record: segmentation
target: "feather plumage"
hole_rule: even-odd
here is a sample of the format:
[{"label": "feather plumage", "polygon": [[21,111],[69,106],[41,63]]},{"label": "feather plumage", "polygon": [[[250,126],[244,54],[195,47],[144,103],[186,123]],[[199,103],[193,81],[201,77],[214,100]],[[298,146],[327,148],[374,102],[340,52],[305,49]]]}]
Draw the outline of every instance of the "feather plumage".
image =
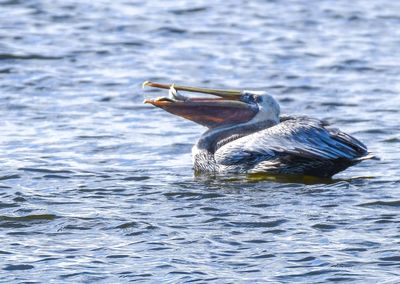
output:
[{"label": "feather plumage", "polygon": [[328,177],[360,161],[360,157],[368,155],[366,146],[353,137],[329,126],[324,121],[302,116],[300,117],[282,117],[279,124],[235,140],[228,143],[217,149],[214,154],[215,163],[219,171],[242,172],[261,172],[307,174],[317,176]]}]

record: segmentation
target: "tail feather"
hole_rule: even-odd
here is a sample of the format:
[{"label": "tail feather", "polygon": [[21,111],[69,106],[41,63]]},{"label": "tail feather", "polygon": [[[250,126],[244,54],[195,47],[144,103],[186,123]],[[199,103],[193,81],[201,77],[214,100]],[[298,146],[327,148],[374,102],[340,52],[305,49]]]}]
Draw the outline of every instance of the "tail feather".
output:
[{"label": "tail feather", "polygon": [[362,161],[371,159],[374,160],[380,160],[380,158],[369,152],[368,154],[367,152],[367,155],[357,158],[354,159],[354,161]]}]

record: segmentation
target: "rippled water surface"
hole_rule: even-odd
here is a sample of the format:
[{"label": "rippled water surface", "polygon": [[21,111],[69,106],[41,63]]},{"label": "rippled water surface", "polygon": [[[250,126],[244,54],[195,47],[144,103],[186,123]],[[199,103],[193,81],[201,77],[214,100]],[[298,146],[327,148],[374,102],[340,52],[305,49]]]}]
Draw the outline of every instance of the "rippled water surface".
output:
[{"label": "rippled water surface", "polygon": [[[0,5],[0,236],[0,282],[5,283],[122,283],[136,280],[141,282],[290,283],[400,283],[400,133],[400,82],[400,3],[396,1],[310,1],[304,0],[282,1],[71,1],[1,0]],[[142,104],[143,98],[166,94],[157,90],[142,91],[140,85],[145,80],[182,83],[211,87],[259,89],[267,90],[277,98],[285,114],[305,114],[326,120],[363,141],[382,160],[365,162],[337,175],[332,181],[276,180],[236,178],[194,178],[192,171],[190,149],[204,128]]]}]

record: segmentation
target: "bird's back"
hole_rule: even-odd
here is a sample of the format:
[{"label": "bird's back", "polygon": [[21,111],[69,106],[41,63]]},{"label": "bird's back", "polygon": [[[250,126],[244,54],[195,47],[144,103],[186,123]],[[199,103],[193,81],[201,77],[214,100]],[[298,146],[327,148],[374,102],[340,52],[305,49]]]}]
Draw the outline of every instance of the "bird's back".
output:
[{"label": "bird's back", "polygon": [[353,137],[335,128],[331,128],[325,123],[316,119],[303,116],[299,117],[282,117],[279,124],[246,136],[226,144],[215,151],[214,158],[219,171],[258,173],[262,172],[269,173],[309,175],[323,177],[329,177],[361,161],[368,153],[365,145]]}]

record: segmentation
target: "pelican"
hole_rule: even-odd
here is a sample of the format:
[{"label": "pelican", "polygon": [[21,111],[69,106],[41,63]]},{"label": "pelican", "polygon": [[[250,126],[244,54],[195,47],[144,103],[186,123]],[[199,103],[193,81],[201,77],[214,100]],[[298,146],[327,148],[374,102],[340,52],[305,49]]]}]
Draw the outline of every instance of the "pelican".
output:
[{"label": "pelican", "polygon": [[[192,121],[208,128],[201,136],[192,149],[193,164],[195,173],[214,173],[218,174],[233,173],[241,173],[292,174],[328,178],[364,160],[375,158],[367,150],[366,146],[355,138],[335,128],[320,120],[304,116],[280,116],[280,107],[277,101],[264,91],[246,91],[213,89],[157,83],[146,81],[142,85],[158,88],[169,89],[169,96],[145,100],[145,103],[151,104],[168,112]],[[190,98],[182,95],[177,91],[186,91],[214,95],[220,98],[204,97],[200,98],[196,97]]]}]

